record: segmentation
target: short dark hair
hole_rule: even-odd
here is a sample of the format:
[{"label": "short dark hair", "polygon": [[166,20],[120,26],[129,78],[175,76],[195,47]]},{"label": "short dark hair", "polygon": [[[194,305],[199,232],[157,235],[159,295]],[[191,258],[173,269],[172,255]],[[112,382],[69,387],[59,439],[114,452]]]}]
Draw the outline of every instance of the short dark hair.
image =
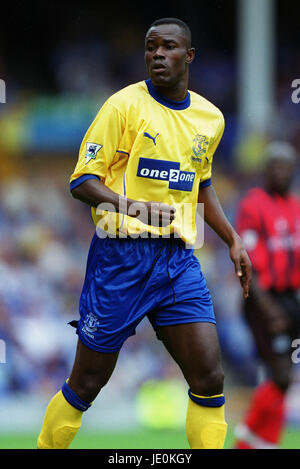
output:
[{"label": "short dark hair", "polygon": [[152,27],[167,24],[175,24],[179,26],[184,32],[187,40],[187,45],[190,49],[192,41],[191,32],[191,31],[189,27],[186,23],[181,20],[177,18],[167,17],[169,18],[163,18],[156,20],[150,25],[149,29]]}]

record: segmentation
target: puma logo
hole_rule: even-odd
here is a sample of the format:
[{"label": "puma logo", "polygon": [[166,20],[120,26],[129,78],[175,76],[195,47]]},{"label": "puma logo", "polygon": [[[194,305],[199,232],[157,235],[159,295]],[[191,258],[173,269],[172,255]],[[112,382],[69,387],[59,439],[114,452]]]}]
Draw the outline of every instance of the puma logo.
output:
[{"label": "puma logo", "polygon": [[143,136],[148,138],[152,140],[153,140],[154,145],[156,145],[156,139],[159,134],[158,132],[155,137],[152,136],[148,133],[146,132],[145,131]]}]

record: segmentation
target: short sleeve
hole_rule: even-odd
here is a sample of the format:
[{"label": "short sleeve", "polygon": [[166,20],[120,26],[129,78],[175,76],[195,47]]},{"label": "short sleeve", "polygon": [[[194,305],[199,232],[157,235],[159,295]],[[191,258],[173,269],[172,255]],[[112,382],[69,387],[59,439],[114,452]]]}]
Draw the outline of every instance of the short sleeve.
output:
[{"label": "short sleeve", "polygon": [[76,185],[77,180],[83,181],[90,177],[104,180],[106,176],[109,167],[118,156],[117,151],[119,147],[125,127],[125,119],[120,113],[118,109],[108,101],[102,107],[86,133],[80,147],[79,156],[75,169],[70,179],[71,189]]},{"label": "short sleeve", "polygon": [[225,122],[224,117],[222,114],[217,128],[216,135],[212,142],[209,146],[208,150],[205,156],[205,158],[202,175],[201,174],[200,189],[208,186],[211,184],[212,168],[213,157],[223,135],[225,127]]}]

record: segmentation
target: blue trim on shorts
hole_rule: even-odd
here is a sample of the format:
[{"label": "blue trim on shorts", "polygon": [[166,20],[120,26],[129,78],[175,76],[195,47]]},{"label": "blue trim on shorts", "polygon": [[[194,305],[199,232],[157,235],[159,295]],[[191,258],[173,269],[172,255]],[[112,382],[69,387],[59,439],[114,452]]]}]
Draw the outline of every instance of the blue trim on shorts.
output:
[{"label": "blue trim on shorts", "polygon": [[[119,352],[123,346],[123,342],[121,345],[114,347],[104,347],[88,340],[87,339],[82,332],[80,328],[76,329],[76,333],[78,336],[80,341],[87,347],[97,352],[106,353],[112,353]],[[125,341],[127,338],[123,340]]]},{"label": "blue trim on shorts", "polygon": [[173,325],[187,324],[192,323],[210,323],[216,325],[216,320],[212,318],[204,317],[199,317],[195,318],[188,318],[180,320],[181,319],[175,319],[174,321],[170,320],[169,319],[167,324],[161,323],[152,324],[154,330],[158,329],[157,328],[157,327],[161,327]]}]

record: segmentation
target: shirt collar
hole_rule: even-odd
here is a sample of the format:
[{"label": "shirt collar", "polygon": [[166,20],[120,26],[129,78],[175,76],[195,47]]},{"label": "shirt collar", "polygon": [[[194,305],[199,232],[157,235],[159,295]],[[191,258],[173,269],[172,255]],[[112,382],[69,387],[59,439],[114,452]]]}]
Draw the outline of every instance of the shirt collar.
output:
[{"label": "shirt collar", "polygon": [[189,91],[187,91],[187,95],[185,99],[181,101],[175,101],[168,98],[158,93],[153,84],[151,80],[152,79],[148,79],[146,80],[145,80],[148,90],[149,94],[158,102],[163,105],[171,109],[176,110],[182,110],[188,108],[190,105],[190,95]]}]

